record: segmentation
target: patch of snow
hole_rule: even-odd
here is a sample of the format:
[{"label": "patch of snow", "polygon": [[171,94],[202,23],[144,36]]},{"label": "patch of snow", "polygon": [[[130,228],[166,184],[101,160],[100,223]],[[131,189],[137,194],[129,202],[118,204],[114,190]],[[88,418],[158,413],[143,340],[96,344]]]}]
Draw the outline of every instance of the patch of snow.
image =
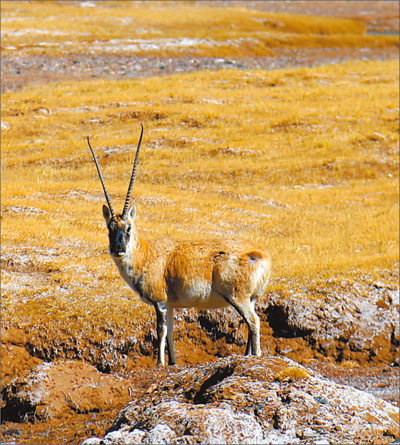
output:
[{"label": "patch of snow", "polygon": [[91,8],[96,7],[96,6],[95,2],[89,1],[84,1],[82,2],[81,2],[80,6],[82,7]]}]

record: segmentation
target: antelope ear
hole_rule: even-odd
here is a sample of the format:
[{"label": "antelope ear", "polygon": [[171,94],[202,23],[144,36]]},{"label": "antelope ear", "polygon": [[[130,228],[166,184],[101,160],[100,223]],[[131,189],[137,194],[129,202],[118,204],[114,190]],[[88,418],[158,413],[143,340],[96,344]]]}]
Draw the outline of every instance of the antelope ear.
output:
[{"label": "antelope ear", "polygon": [[102,209],[103,211],[103,216],[105,220],[107,225],[108,225],[111,219],[111,213],[109,209],[106,205],[103,205]]},{"label": "antelope ear", "polygon": [[132,224],[136,216],[136,208],[134,204],[132,204],[129,209],[127,215],[128,219]]}]

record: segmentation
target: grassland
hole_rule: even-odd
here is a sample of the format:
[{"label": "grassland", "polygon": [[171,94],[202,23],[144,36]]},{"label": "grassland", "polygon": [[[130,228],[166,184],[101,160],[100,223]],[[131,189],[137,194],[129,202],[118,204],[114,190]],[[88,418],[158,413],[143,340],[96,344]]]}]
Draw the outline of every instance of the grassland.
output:
[{"label": "grassland", "polygon": [[104,198],[84,137],[89,134],[98,155],[115,206],[122,206],[141,122],[145,129],[142,155],[134,190],[134,198],[138,207],[138,224],[145,237],[173,236],[181,239],[223,236],[236,236],[256,240],[271,249],[274,262],[271,289],[300,287],[311,281],[340,280],[344,278],[380,280],[390,270],[395,281],[398,257],[398,66],[396,62],[360,62],[333,66],[272,71],[233,71],[207,72],[131,81],[108,81],[100,80],[39,85],[2,95],[2,247],[3,322],[12,321],[41,335],[43,329],[70,342],[105,329],[132,330],[136,322],[145,322],[152,314],[126,288],[107,254],[107,235],[100,211]]},{"label": "grassland", "polygon": [[[107,331],[121,348],[137,345],[138,324],[147,325],[154,315],[125,287],[107,253],[107,235],[100,211],[104,198],[85,139],[90,134],[116,207],[123,202],[141,122],[145,129],[142,155],[134,190],[140,229],[145,237],[173,236],[181,240],[233,236],[256,240],[270,249],[275,262],[270,290],[295,291],[304,287],[323,288],[326,280],[339,282],[343,279],[397,282],[398,248],[398,61],[357,61],[338,65],[270,71],[256,70],[225,70],[126,80],[95,79],[34,84],[2,95],[2,324],[14,324],[29,333],[29,348],[34,355],[38,342],[45,357],[92,355],[92,362],[102,361],[97,354],[113,354],[113,345],[105,345],[102,352],[90,345],[101,344]],[[2,2],[2,45],[7,54],[15,51],[23,60],[40,55],[49,58],[88,52],[94,57],[99,53],[133,51],[136,57],[156,53],[164,56],[265,56],[281,48],[333,47],[398,46],[398,35],[370,36],[361,21],[320,17],[262,13],[238,8],[222,9],[164,2],[103,2],[95,7],[79,2]]]},{"label": "grassland", "polygon": [[156,55],[161,53],[168,57],[179,57],[183,54],[204,57],[244,56],[257,57],[270,55],[283,48],[383,48],[399,44],[397,35],[374,36],[366,34],[366,25],[359,20],[350,19],[261,12],[243,8],[243,4],[230,9],[228,14],[226,8],[206,7],[193,7],[196,2],[151,2],[103,1],[94,6],[93,2],[6,2],[2,3],[2,12],[8,16],[2,22],[2,48],[22,54],[59,56],[65,54],[77,54],[88,51],[92,56],[105,51],[111,53],[122,52],[139,55]]}]

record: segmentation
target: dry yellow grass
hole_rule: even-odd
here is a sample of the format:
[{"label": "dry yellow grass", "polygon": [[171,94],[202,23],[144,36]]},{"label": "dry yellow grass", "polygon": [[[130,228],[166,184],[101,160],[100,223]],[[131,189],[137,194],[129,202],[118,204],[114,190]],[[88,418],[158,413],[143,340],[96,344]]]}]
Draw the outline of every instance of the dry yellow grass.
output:
[{"label": "dry yellow grass", "polygon": [[281,382],[291,382],[296,381],[302,379],[309,379],[310,376],[304,368],[296,367],[288,367],[280,371],[276,377],[276,381],[277,380]]},{"label": "dry yellow grass", "polygon": [[[270,248],[274,261],[271,288],[292,291],[311,285],[314,289],[345,277],[355,280],[396,280],[398,259],[398,62],[362,62],[323,67],[271,71],[218,71],[123,81],[101,80],[40,84],[2,95],[1,159],[2,179],[2,323],[13,322],[30,333],[30,346],[34,350],[38,336],[46,340],[47,357],[60,357],[60,348],[72,354],[98,354],[106,332],[114,344],[104,343],[101,353],[113,357],[115,346],[125,351],[134,346],[137,323],[153,318],[152,310],[141,303],[121,280],[107,252],[107,234],[100,210],[104,198],[85,139],[90,134],[117,210],[123,203],[141,122],[145,128],[142,153],[133,195],[138,205],[138,225],[146,237],[171,236],[182,239],[221,236],[252,238]],[[234,8],[226,10],[173,2],[34,2],[2,2],[2,49],[6,55],[15,50],[20,57],[40,55],[59,57],[76,54],[122,54],[172,56],[266,56],[282,48],[353,48],[398,46],[399,36],[370,36],[360,21],[264,13]]]},{"label": "dry yellow grass", "polygon": [[296,289],[315,279],[323,286],[325,280],[345,277],[379,279],[383,270],[397,271],[398,260],[398,62],[356,62],[333,66],[272,71],[234,71],[206,72],[127,81],[98,80],[39,85],[2,95],[2,248],[3,320],[18,321],[19,326],[30,326],[41,335],[43,325],[68,339],[95,336],[104,330],[133,332],[135,323],[152,317],[151,309],[141,304],[124,284],[107,254],[107,235],[101,214],[104,197],[84,138],[89,135],[99,157],[108,188],[117,210],[122,207],[141,121],[145,128],[142,154],[134,189],[134,198],[138,205],[138,225],[146,237],[171,236],[182,239],[221,236],[238,236],[257,240],[271,250],[274,261],[271,288]]},{"label": "dry yellow grass", "polygon": [[225,9],[221,8],[209,8],[189,2],[142,2],[138,1],[102,2],[4,2],[2,4],[2,42],[3,50],[17,50],[22,54],[66,55],[89,51],[93,55],[101,52],[149,55],[160,54],[171,57],[178,56],[182,54],[213,57],[236,56],[266,56],[281,48],[354,48],[398,46],[398,36],[389,35],[373,36],[365,34],[365,25],[359,21],[335,18],[265,13],[238,8]]}]

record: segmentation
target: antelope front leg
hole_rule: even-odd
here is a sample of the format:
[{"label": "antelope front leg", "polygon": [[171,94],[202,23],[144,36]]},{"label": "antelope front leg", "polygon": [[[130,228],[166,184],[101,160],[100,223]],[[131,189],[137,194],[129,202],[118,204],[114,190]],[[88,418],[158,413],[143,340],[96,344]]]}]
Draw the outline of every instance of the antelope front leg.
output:
[{"label": "antelope front leg", "polygon": [[172,307],[168,307],[167,310],[167,335],[168,351],[169,365],[175,365],[176,363],[176,359],[173,342],[174,317],[174,310]]},{"label": "antelope front leg", "polygon": [[163,302],[154,303],[155,311],[156,309],[157,327],[158,351],[157,365],[165,366],[165,349],[167,334],[167,308]]},{"label": "antelope front leg", "polygon": [[252,355],[252,335],[250,329],[248,329],[248,338],[247,342],[245,355],[248,356],[248,355]]}]

